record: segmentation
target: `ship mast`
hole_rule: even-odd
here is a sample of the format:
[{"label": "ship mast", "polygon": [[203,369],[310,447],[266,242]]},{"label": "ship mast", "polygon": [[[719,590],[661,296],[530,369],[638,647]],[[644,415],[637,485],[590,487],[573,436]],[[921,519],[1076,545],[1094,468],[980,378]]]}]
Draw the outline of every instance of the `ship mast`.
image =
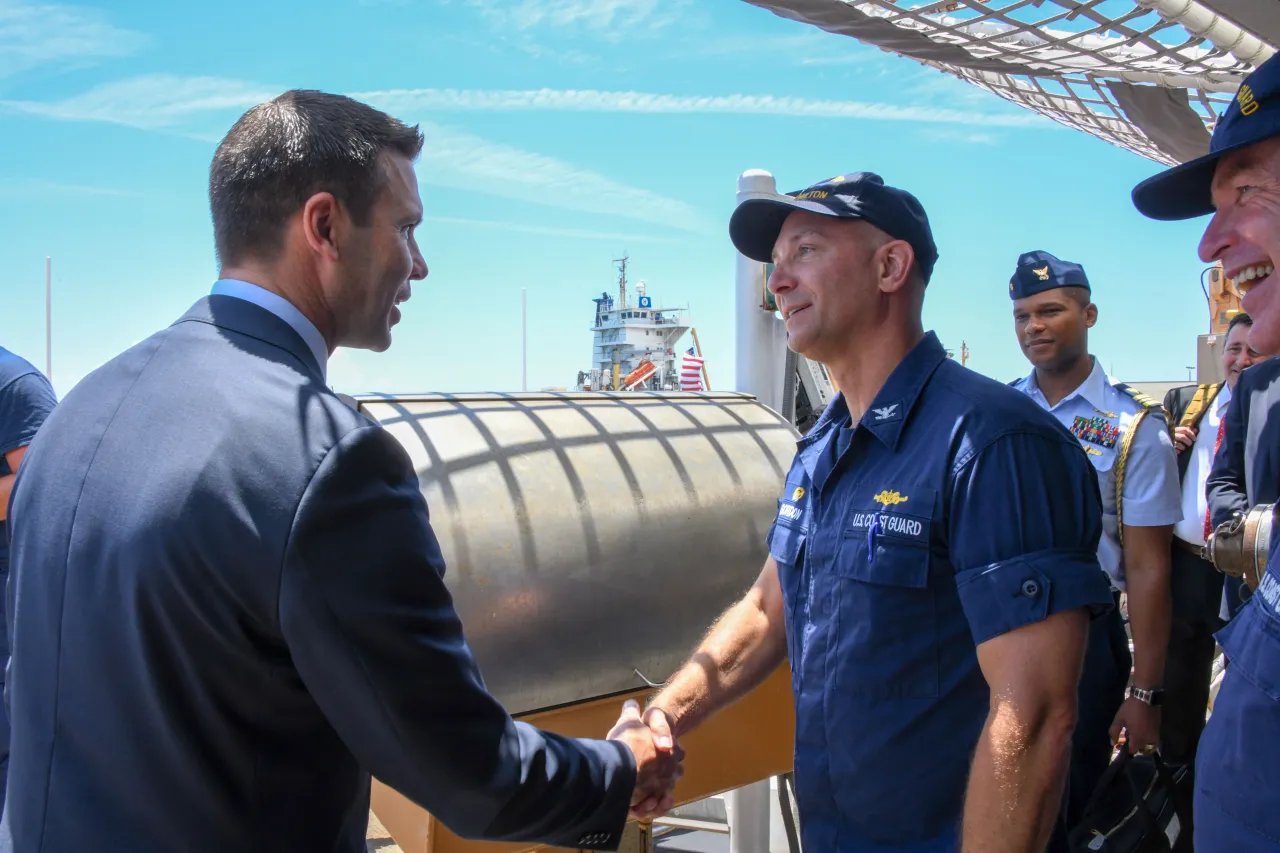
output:
[{"label": "ship mast", "polygon": [[619,287],[619,310],[623,310],[627,307],[626,296],[626,268],[629,257],[624,251],[624,256],[619,259],[615,259],[614,262],[620,264]]}]

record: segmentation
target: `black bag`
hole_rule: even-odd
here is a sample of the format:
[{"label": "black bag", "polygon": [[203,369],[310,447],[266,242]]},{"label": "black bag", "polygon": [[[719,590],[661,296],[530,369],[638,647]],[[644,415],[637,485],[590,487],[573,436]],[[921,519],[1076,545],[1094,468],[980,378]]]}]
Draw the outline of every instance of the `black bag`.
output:
[{"label": "black bag", "polygon": [[1105,773],[1085,808],[1084,819],[1069,832],[1068,846],[1071,853],[1180,853],[1191,850],[1190,772],[1188,767],[1169,768],[1157,754],[1131,756],[1128,748],[1122,746]]}]

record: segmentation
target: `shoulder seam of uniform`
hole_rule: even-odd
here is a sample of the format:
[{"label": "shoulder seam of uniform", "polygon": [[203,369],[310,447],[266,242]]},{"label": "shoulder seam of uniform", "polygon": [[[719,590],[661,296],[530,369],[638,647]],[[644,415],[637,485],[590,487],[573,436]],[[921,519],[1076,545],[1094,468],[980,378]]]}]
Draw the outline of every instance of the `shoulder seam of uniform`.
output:
[{"label": "shoulder seam of uniform", "polygon": [[973,449],[961,459],[957,458],[950,470],[950,477],[953,478],[976,458],[1000,440],[1020,436],[1026,436],[1072,447],[1079,447],[1078,442],[1068,436],[1063,436],[1051,429],[1040,430],[1030,429],[1023,425],[1013,425],[1008,428],[993,435],[981,446]]}]

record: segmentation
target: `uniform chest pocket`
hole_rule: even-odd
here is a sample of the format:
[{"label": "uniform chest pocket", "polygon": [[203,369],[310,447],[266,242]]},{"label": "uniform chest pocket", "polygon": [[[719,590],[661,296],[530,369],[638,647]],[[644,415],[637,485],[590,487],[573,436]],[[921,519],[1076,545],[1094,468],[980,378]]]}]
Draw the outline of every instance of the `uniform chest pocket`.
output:
[{"label": "uniform chest pocket", "polygon": [[[778,579],[783,595],[785,616],[789,623],[793,620],[796,606],[803,596],[802,582],[804,557],[807,535],[805,529],[798,523],[788,522],[780,516],[775,522],[769,533],[767,542],[770,555],[777,564]],[[780,508],[783,502],[779,500]]]},{"label": "uniform chest pocket", "polygon": [[886,698],[929,698],[939,694],[938,632],[935,590],[930,582],[931,563],[932,503],[923,501],[920,514],[882,513],[868,524],[854,512],[832,570],[831,602],[833,606],[835,683],[842,692]]},{"label": "uniform chest pocket", "polygon": [[[804,528],[798,523],[785,521],[780,516],[773,525],[768,535],[768,543],[770,556],[779,564],[796,567],[800,566],[806,535]],[[784,502],[779,501],[780,508]]]}]

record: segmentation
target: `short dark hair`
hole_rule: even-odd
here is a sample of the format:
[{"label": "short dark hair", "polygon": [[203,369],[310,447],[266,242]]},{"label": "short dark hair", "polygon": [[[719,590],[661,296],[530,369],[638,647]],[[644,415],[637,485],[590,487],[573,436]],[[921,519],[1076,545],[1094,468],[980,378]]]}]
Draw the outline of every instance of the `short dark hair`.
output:
[{"label": "short dark hair", "polygon": [[418,126],[412,127],[367,105],[344,96],[309,90],[292,90],[252,108],[236,122],[218,146],[210,168],[209,195],[218,261],[224,265],[240,262],[246,258],[273,259],[281,250],[286,222],[314,194],[328,191],[347,209],[357,225],[366,225],[385,181],[379,158],[387,150],[416,160],[424,141]]},{"label": "short dark hair", "polygon": [[1239,312],[1230,320],[1224,337],[1229,337],[1233,329],[1238,325],[1253,326],[1253,320],[1247,313]]}]

